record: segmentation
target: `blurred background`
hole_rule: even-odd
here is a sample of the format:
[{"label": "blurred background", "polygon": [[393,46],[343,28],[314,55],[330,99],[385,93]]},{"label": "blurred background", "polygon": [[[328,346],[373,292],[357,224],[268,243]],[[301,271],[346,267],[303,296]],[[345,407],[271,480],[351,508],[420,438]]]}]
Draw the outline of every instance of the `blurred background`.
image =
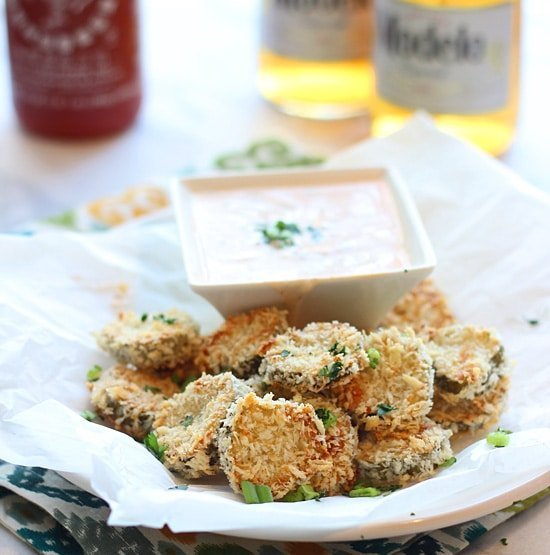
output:
[{"label": "blurred background", "polygon": [[[276,137],[297,145],[308,154],[326,156],[369,136],[370,122],[366,116],[332,122],[307,120],[279,113],[261,98],[256,84],[261,4],[259,0],[209,0],[202,2],[187,0],[140,0],[139,4],[141,52],[144,96],[142,105],[135,124],[123,133],[107,139],[80,141],[61,141],[36,137],[21,130],[13,106],[11,95],[4,1],[0,15],[0,232],[27,221],[51,216],[93,199],[122,191],[130,185],[153,182],[178,173],[209,170],[219,152],[244,148],[252,139]],[[550,141],[550,69],[548,62],[550,47],[550,3],[542,0],[522,0],[521,66],[519,116],[515,140],[501,159],[527,181],[550,192],[550,157],[547,152]]]}]

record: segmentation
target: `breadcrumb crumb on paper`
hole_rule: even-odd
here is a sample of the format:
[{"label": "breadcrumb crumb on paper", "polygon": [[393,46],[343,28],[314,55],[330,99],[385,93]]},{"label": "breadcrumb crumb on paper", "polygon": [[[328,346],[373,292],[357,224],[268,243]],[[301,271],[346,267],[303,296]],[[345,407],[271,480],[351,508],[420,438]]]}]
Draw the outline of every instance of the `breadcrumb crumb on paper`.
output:
[{"label": "breadcrumb crumb on paper", "polygon": [[358,420],[369,429],[380,427],[398,427],[427,415],[432,407],[434,373],[432,367],[432,361],[421,339],[417,337],[411,328],[403,329],[393,327],[379,330],[368,335],[365,342],[365,349],[376,349],[380,355],[378,363],[373,367],[369,366],[354,376],[346,384],[334,383],[326,394],[339,406],[353,413]]},{"label": "breadcrumb crumb on paper", "polygon": [[400,327],[412,327],[417,334],[427,328],[438,328],[450,325],[456,322],[456,318],[450,307],[444,294],[430,278],[423,280],[400,300],[385,317],[380,326],[385,327],[395,326]]},{"label": "breadcrumb crumb on paper", "polygon": [[165,398],[176,394],[179,390],[179,386],[174,383],[170,377],[162,377],[150,372],[137,371],[121,365],[116,365],[108,369],[103,370],[98,380],[88,384],[91,391],[91,402],[99,416],[109,425],[139,440],[143,439],[151,430],[158,408]]},{"label": "breadcrumb crumb on paper", "polygon": [[216,433],[230,406],[236,399],[250,392],[250,388],[241,380],[229,373],[225,373],[214,376],[203,374],[200,378],[189,384],[184,391],[165,401],[159,408],[154,426],[158,442],[166,448],[164,455],[164,463],[167,468],[181,474],[187,478],[198,478],[205,475],[213,475],[219,471]]},{"label": "breadcrumb crumb on paper", "polygon": [[452,432],[441,427],[430,420],[426,417],[410,427],[397,430],[389,430],[385,429],[368,432],[365,438],[359,442],[357,461],[359,468],[359,480],[368,486],[381,487],[400,487],[429,478],[437,471],[438,466],[454,455],[449,440]]},{"label": "breadcrumb crumb on paper", "polygon": [[199,342],[199,325],[185,312],[175,309],[171,309],[163,313],[139,315],[130,311],[120,313],[117,320],[107,325],[96,334],[97,343],[100,348],[115,358],[119,363],[132,366],[142,370],[163,370],[176,368],[185,363],[194,356]]},{"label": "breadcrumb crumb on paper", "polygon": [[368,364],[368,358],[365,350],[364,335],[350,324],[335,321],[328,323],[310,323],[301,330],[292,328],[274,338],[268,346],[258,372],[269,384],[278,384],[289,389],[304,393],[321,391],[333,383],[346,384],[352,376],[363,370]]},{"label": "breadcrumb crumb on paper", "polygon": [[211,373],[217,373],[230,370],[239,377],[246,378],[256,371],[260,363],[264,345],[276,335],[283,332],[288,328],[287,311],[272,307],[265,307],[228,317],[224,323],[212,334],[204,338],[194,362],[195,366],[202,372]]},{"label": "breadcrumb crumb on paper", "polygon": [[281,499],[287,493],[296,489],[301,485],[308,484],[319,474],[329,474],[332,469],[332,461],[327,446],[323,424],[311,405],[280,399],[275,401],[270,393],[262,398],[250,393],[237,401],[232,405],[222,426],[219,431],[218,443],[221,468],[226,475],[234,492],[240,493],[241,481],[247,480],[255,484],[261,484],[270,486],[274,499]]}]

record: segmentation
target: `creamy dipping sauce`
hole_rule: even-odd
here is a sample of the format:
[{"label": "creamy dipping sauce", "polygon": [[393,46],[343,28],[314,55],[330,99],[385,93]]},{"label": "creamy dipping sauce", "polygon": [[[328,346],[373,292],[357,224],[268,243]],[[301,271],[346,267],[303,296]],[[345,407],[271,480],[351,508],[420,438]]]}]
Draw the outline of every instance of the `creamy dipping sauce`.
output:
[{"label": "creamy dipping sauce", "polygon": [[[325,185],[265,187],[238,189],[194,190],[191,199],[191,210],[198,252],[200,281],[207,284],[252,283],[362,275],[385,270],[406,268],[410,259],[405,248],[403,232],[390,186],[382,179]],[[300,231],[292,233],[291,245],[277,247],[277,242],[268,242],[261,228],[271,229],[279,221],[296,225]]]}]

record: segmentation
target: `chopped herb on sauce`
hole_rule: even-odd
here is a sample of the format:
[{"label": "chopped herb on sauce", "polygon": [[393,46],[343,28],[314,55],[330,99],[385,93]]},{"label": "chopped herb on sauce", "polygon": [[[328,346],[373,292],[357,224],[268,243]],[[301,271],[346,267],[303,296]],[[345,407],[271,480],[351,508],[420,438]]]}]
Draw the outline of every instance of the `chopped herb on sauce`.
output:
[{"label": "chopped herb on sauce", "polygon": [[276,248],[282,248],[294,245],[294,235],[301,234],[300,228],[294,223],[288,223],[280,220],[270,226],[265,225],[260,227],[259,230],[262,234],[264,242]]},{"label": "chopped herb on sauce", "polygon": [[153,319],[157,321],[160,321],[169,325],[175,324],[174,323],[178,320],[175,318],[168,318],[163,314],[161,313],[154,316],[153,315]]}]

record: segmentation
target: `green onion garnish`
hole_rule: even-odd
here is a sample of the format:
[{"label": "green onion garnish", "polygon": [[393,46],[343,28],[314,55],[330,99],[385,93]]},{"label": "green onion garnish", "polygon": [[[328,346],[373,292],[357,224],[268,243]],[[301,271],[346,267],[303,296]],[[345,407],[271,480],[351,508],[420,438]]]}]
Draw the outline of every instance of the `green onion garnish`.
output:
[{"label": "green onion garnish", "polygon": [[512,432],[509,430],[498,428],[497,430],[488,434],[486,439],[487,443],[493,446],[498,448],[507,446],[509,443],[509,436]]},{"label": "green onion garnish", "polygon": [[97,381],[100,377],[102,371],[102,367],[96,364],[89,369],[87,373],[87,381],[93,382]]},{"label": "green onion garnish", "polygon": [[382,417],[383,417],[390,412],[396,410],[396,408],[386,403],[379,403],[377,406],[377,416]]},{"label": "green onion garnish", "polygon": [[181,392],[185,391],[185,390],[189,384],[198,379],[198,377],[196,376],[188,376],[188,377],[184,379],[184,380],[181,384],[180,390]]},{"label": "green onion garnish", "polygon": [[141,322],[145,322],[147,320],[148,316],[148,314],[147,313],[143,313],[141,316]]},{"label": "green onion garnish", "polygon": [[375,497],[379,496],[383,494],[383,492],[377,488],[373,487],[366,487],[361,485],[357,485],[348,493],[349,497]]},{"label": "green onion garnish", "polygon": [[157,387],[148,385],[144,385],[146,386],[143,386],[143,391],[147,392],[156,393],[160,393],[161,391],[161,389]]},{"label": "green onion garnish", "polygon": [[264,485],[260,484],[256,485],[249,481],[245,480],[241,482],[241,489],[246,503],[251,504],[266,503],[273,502],[273,498],[271,490],[269,486]]},{"label": "green onion garnish", "polygon": [[457,462],[457,461],[456,457],[452,456],[439,465],[440,468],[446,468],[451,466]]},{"label": "green onion garnish", "polygon": [[285,349],[280,353],[281,358],[282,357],[285,358],[289,356],[290,356],[291,352],[289,350]]},{"label": "green onion garnish", "polygon": [[193,417],[192,415],[188,415],[182,420],[181,424],[183,427],[187,427],[191,425],[193,422]]},{"label": "green onion garnish", "polygon": [[311,500],[320,498],[321,494],[317,492],[309,485],[305,484],[300,486],[297,490],[287,493],[282,499],[282,501],[287,502],[294,502]]},{"label": "green onion garnish", "polygon": [[345,345],[339,345],[338,341],[336,341],[329,349],[329,353],[330,353],[335,356],[340,354],[342,355],[346,355],[347,353],[347,349]]},{"label": "green onion garnish", "polygon": [[160,321],[169,325],[175,324],[174,323],[178,320],[175,318],[167,318],[164,314],[160,313],[158,314],[153,316],[153,320]]},{"label": "green onion garnish", "polygon": [[81,411],[80,416],[87,420],[91,422],[92,421],[96,418],[97,418],[97,414],[94,412],[86,409],[86,410]]},{"label": "green onion garnish", "polygon": [[337,417],[333,412],[328,409],[322,407],[315,410],[316,414],[323,423],[325,430],[327,430],[334,425],[337,421]]},{"label": "green onion garnish", "polygon": [[167,446],[162,445],[158,443],[158,439],[154,432],[150,432],[144,439],[144,444],[148,451],[152,453],[159,461],[164,462],[164,454],[167,448]]},{"label": "green onion garnish", "polygon": [[369,360],[369,364],[372,369],[375,369],[378,365],[380,361],[381,356],[379,351],[376,349],[371,347],[367,351],[367,355]]},{"label": "green onion garnish", "polygon": [[277,221],[273,226],[262,226],[258,229],[262,234],[264,242],[276,248],[281,248],[294,245],[294,241],[293,236],[301,233],[300,228],[294,223],[288,223],[281,221]]},{"label": "green onion garnish", "polygon": [[329,365],[325,365],[319,372],[319,376],[324,377],[328,377],[330,382],[337,378],[339,373],[342,369],[343,365],[339,360]]}]

